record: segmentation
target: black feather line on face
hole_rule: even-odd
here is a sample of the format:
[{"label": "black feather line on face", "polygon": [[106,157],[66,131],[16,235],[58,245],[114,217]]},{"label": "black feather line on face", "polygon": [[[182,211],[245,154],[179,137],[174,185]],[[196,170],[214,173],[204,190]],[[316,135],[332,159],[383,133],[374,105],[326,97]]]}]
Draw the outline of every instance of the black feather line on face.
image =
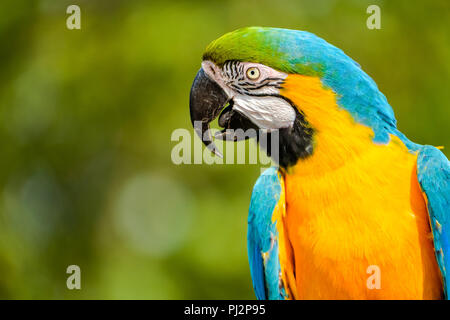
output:
[{"label": "black feather line on face", "polygon": [[[296,115],[294,122],[291,127],[278,129],[279,146],[278,157],[272,157],[272,154],[277,155],[273,152],[271,144],[272,133],[268,132],[264,133],[258,131],[257,140],[268,155],[282,167],[286,169],[296,164],[299,159],[303,159],[309,157],[313,152],[313,140],[314,130],[306,120],[304,114],[296,107],[294,103],[287,98],[283,96],[275,94],[259,93],[253,93],[250,91],[260,89],[264,87],[274,87],[280,89],[285,79],[272,77],[263,79],[253,83],[246,80],[242,63],[236,60],[226,61],[223,67],[224,72],[229,78],[234,80],[238,79],[238,83],[229,80],[227,84],[236,91],[241,94],[257,97],[274,96],[283,99],[289,103],[295,111]],[[225,127],[235,129],[240,128],[244,130],[251,128],[257,128],[246,116],[237,112],[231,112],[232,108],[230,108]],[[262,134],[267,135],[263,139]]]},{"label": "black feather line on face", "polygon": [[223,73],[226,78],[225,80],[227,85],[240,92],[245,94],[250,90],[256,90],[261,89],[265,87],[274,87],[278,88],[283,83],[284,79],[275,77],[270,77],[262,79],[258,81],[249,81],[244,73],[244,65],[239,61],[235,60],[231,60],[224,63],[222,69]]}]

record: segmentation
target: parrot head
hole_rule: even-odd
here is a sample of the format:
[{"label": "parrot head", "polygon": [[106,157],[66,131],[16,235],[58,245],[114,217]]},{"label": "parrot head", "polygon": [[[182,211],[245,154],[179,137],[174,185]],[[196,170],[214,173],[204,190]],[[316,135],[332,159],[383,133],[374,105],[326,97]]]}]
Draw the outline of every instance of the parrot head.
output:
[{"label": "parrot head", "polygon": [[[190,96],[190,114],[195,130],[207,147],[218,154],[208,130],[210,122],[217,118],[220,126],[224,128],[215,138],[237,141],[239,137],[233,135],[229,129],[260,129],[270,133],[276,130],[279,135],[279,165],[284,168],[295,165],[300,160],[313,155],[320,142],[317,137],[322,133],[336,134],[334,139],[342,139],[342,121],[337,109],[345,111],[353,121],[370,128],[371,139],[378,143],[388,143],[390,133],[401,135],[396,129],[396,121],[392,110],[385,97],[378,89],[375,83],[359,66],[341,50],[309,32],[275,28],[257,27],[247,27],[224,35],[210,44],[204,53],[201,67],[192,85]],[[350,130],[344,134],[351,135]]]}]

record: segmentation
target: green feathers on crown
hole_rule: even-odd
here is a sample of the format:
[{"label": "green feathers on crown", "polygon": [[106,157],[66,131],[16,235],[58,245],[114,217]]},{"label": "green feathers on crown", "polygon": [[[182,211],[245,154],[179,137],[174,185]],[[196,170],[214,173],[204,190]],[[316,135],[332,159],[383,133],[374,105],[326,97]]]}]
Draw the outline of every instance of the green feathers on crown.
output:
[{"label": "green feathers on crown", "polygon": [[287,53],[292,50],[286,50],[286,46],[291,46],[295,47],[296,43],[291,32],[298,32],[298,31],[282,29],[262,27],[246,27],[226,34],[209,44],[206,49],[203,55],[203,60],[209,60],[215,63],[216,65],[221,66],[228,60],[236,60],[263,64],[283,72],[290,73],[296,73],[306,75],[321,75],[323,70],[321,65],[316,63],[309,63],[301,57],[292,57]]}]

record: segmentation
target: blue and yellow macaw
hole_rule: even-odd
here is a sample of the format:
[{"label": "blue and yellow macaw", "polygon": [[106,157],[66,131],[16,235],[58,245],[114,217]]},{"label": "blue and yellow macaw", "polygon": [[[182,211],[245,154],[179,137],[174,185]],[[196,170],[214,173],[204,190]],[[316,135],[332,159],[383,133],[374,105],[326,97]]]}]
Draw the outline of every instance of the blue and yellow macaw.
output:
[{"label": "blue and yellow macaw", "polygon": [[[414,144],[397,129],[393,110],[373,80],[350,58],[341,50],[309,32],[273,28],[249,27],[226,34],[210,44],[203,55],[203,62],[191,89],[190,102],[191,119],[197,132],[212,151],[218,153],[209,133],[209,123],[219,116],[219,125],[225,129],[215,138],[231,140],[241,140],[231,129],[256,129],[269,135],[276,132],[278,137],[277,167],[266,170],[257,181],[252,194],[248,220],[248,249],[250,268],[255,292],[258,299],[439,299],[448,297],[450,261],[450,162],[436,147]],[[377,276],[378,286],[368,285],[373,275]],[[273,148],[266,148],[269,155],[275,155]],[[372,276],[370,270],[377,270]]]}]

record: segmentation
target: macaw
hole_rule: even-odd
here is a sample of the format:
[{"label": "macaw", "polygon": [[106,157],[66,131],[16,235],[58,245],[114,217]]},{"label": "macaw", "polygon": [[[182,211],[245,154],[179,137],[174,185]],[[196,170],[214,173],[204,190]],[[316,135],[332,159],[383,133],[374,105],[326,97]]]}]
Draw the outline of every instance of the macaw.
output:
[{"label": "macaw", "polygon": [[[255,128],[268,134],[278,133],[278,149],[277,166],[264,171],[255,184],[251,197],[248,221],[248,257],[254,289],[257,299],[447,299],[450,281],[446,273],[450,268],[450,164],[439,148],[414,143],[398,130],[393,110],[375,83],[358,64],[341,50],[309,32],[268,27],[248,27],[225,34],[207,46],[200,69],[193,83],[190,94],[190,114],[195,130],[207,147],[219,155],[209,130],[210,122],[217,118],[223,130],[216,135],[215,139],[240,140],[231,130]],[[370,285],[372,270],[377,270],[377,286]],[[266,147],[269,156],[274,151]]]}]

